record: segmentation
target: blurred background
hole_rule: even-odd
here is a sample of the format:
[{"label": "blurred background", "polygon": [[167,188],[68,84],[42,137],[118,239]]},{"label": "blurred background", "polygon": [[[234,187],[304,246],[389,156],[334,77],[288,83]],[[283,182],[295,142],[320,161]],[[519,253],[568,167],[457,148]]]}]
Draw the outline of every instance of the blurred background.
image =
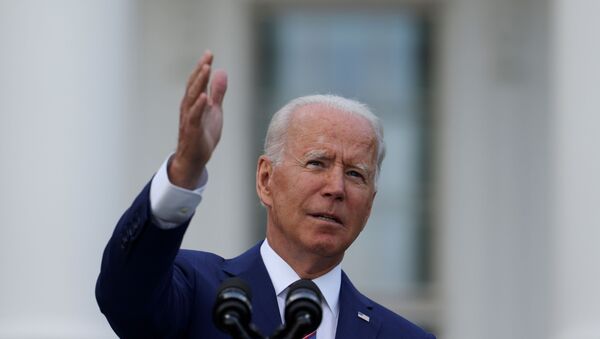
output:
[{"label": "blurred background", "polygon": [[205,48],[215,53],[215,67],[228,70],[230,85],[225,102],[225,126],[221,143],[209,165],[210,181],[183,247],[212,251],[231,258],[264,237],[264,212],[255,195],[254,172],[269,117],[293,97],[315,93],[334,93],[366,101],[383,120],[388,151],[380,179],[380,188],[368,226],[347,254],[343,267],[360,290],[443,339],[519,338],[600,339],[600,177],[600,133],[600,98],[599,2],[594,0],[467,0],[308,1],[244,0],[236,1],[0,0],[0,223],[0,338],[115,338],[94,300],[94,287],[104,247],[118,218],[176,145],[179,104],[188,75]]}]

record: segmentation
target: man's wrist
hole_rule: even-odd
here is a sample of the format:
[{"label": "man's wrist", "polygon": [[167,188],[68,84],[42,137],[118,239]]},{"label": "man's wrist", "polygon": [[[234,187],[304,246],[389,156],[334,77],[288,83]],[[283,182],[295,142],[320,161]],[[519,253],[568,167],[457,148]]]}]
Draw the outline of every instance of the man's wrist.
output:
[{"label": "man's wrist", "polygon": [[150,196],[151,210],[153,218],[160,228],[168,229],[176,227],[181,224],[190,219],[202,198],[202,193],[208,181],[208,174],[205,168],[202,171],[197,185],[190,190],[184,187],[180,187],[171,181],[167,171],[173,157],[171,156],[163,163],[152,180],[150,191]]},{"label": "man's wrist", "polygon": [[191,163],[174,154],[169,162],[167,166],[167,172],[169,180],[172,184],[181,188],[192,190],[196,189],[200,184],[203,175],[205,171],[205,165],[197,163]]}]

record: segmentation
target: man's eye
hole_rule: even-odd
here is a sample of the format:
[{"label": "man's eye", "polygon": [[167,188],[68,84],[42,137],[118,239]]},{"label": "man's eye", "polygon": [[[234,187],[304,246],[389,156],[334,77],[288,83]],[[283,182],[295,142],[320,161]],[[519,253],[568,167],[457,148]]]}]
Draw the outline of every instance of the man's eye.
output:
[{"label": "man's eye", "polygon": [[316,160],[311,160],[307,162],[307,166],[313,166],[322,167],[323,165],[324,164],[320,161]]},{"label": "man's eye", "polygon": [[351,176],[359,178],[364,178],[364,177],[360,172],[352,170],[351,170],[346,173],[350,176]]}]

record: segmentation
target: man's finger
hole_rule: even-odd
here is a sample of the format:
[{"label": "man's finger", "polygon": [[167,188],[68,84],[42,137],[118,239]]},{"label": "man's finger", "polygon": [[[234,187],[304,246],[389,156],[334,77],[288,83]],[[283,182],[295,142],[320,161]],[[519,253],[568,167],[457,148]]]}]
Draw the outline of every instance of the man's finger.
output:
[{"label": "man's finger", "polygon": [[210,77],[210,66],[205,64],[203,66],[201,71],[197,77],[188,89],[186,95],[186,101],[189,105],[193,105],[193,104],[197,99],[200,93],[206,92],[206,88]]},{"label": "man's finger", "polygon": [[208,50],[206,50],[200,59],[197,64],[196,67],[190,76],[189,76],[187,84],[188,89],[197,77],[200,72],[201,72],[203,65],[207,64],[210,65],[212,64],[213,56],[212,52]]},{"label": "man's finger", "polygon": [[200,124],[201,118],[204,113],[204,112],[208,99],[207,95],[205,93],[201,93],[190,109],[190,113],[189,120],[190,124],[194,126],[198,126]]},{"label": "man's finger", "polygon": [[210,104],[215,106],[221,107],[227,89],[227,85],[228,81],[226,72],[222,70],[216,70],[213,75],[210,88]]}]

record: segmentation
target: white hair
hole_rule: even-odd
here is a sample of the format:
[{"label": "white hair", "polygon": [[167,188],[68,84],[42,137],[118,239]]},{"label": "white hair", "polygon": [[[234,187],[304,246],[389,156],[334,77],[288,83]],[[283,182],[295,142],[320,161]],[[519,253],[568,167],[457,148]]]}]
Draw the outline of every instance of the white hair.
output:
[{"label": "white hair", "polygon": [[267,130],[264,146],[264,154],[276,165],[280,163],[282,159],[286,140],[286,136],[290,121],[293,114],[299,108],[307,105],[316,104],[327,106],[352,114],[365,118],[371,126],[377,141],[377,161],[375,179],[379,177],[380,168],[385,155],[385,146],[383,138],[383,127],[378,117],[371,111],[367,105],[358,101],[334,95],[328,94],[326,95],[313,95],[305,96],[294,99],[289,102],[273,115]]}]

